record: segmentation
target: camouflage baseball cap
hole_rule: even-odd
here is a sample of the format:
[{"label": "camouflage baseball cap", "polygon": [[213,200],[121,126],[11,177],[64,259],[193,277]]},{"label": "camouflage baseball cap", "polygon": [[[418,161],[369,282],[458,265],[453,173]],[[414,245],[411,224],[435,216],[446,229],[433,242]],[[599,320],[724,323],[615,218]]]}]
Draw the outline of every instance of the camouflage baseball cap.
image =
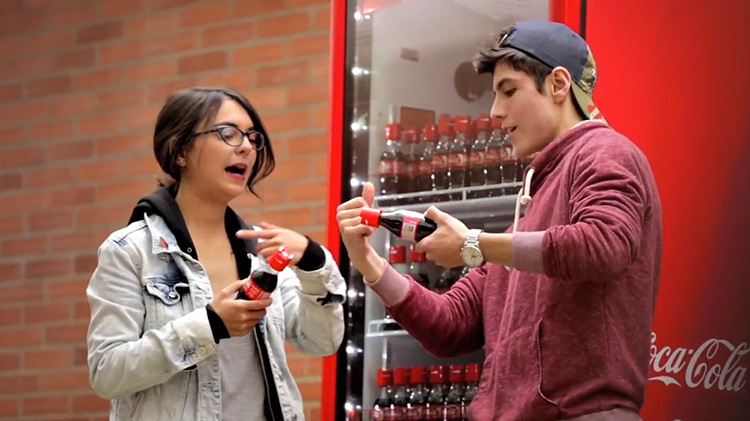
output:
[{"label": "camouflage baseball cap", "polygon": [[566,25],[554,22],[541,20],[529,20],[516,23],[514,30],[500,41],[500,47],[508,47],[521,51],[553,68],[559,66],[566,68],[571,75],[573,81],[572,88],[576,104],[587,119],[606,121],[593,100],[593,92],[597,78],[596,65],[591,51],[587,43],[577,34]]}]

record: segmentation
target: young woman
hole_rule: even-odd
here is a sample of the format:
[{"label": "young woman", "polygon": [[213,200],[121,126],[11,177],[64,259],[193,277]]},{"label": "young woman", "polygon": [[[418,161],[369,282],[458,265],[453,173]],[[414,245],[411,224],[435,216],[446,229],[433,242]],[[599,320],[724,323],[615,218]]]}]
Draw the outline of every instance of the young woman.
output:
[{"label": "young woman", "polygon": [[[341,344],[344,328],[342,304],[346,286],[330,253],[311,239],[293,231],[262,223],[261,227],[249,228],[227,204],[233,199],[249,191],[275,168],[270,139],[255,109],[244,96],[227,88],[190,88],[170,95],[157,118],[154,136],[154,156],[169,179],[156,192],[140,200],[132,212],[128,226],[111,234],[99,248],[98,263],[87,290],[92,316],[88,334],[88,358],[91,385],[98,395],[112,400],[110,420],[304,420],[301,397],[285,358],[285,339],[304,352],[321,356],[333,354]],[[277,286],[270,298],[250,301],[235,299],[243,281],[262,261],[255,256],[267,257],[281,245],[294,255],[289,267],[280,272]]]}]

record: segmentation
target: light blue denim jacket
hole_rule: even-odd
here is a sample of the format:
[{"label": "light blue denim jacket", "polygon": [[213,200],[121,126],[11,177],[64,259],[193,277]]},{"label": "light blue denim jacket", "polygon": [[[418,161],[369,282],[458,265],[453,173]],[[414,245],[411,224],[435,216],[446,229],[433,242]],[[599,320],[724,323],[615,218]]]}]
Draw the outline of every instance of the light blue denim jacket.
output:
[{"label": "light blue denim jacket", "polygon": [[[86,290],[91,309],[91,319],[88,334],[88,360],[91,386],[98,395],[112,400],[110,420],[221,420],[221,408],[219,359],[205,307],[214,297],[203,265],[180,249],[174,236],[160,216],[151,215],[111,234],[98,250],[99,263]],[[288,366],[285,351],[285,340],[289,340],[298,349],[309,354],[324,356],[335,353],[343,339],[344,327],[342,302],[347,287],[330,253],[325,248],[326,262],[321,269],[309,272],[287,268],[279,276],[279,285],[272,295],[273,301],[261,323],[263,341],[270,359],[270,367],[264,367],[264,373],[272,373],[284,420],[304,420],[302,398]],[[322,299],[330,293],[338,299],[333,302]],[[253,270],[260,263],[252,256]]]}]

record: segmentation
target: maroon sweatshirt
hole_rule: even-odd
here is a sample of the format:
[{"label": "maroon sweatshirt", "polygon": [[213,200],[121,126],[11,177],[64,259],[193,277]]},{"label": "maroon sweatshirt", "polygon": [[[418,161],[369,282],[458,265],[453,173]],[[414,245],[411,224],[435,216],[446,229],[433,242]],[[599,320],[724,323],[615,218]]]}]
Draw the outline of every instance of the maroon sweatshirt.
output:
[{"label": "maroon sweatshirt", "polygon": [[471,420],[546,420],[567,419],[591,414],[598,419],[635,419],[643,403],[648,374],[651,328],[659,279],[662,243],[661,206],[657,188],[646,158],[632,142],[603,123],[593,121],[581,123],[550,143],[531,163],[530,202],[512,240],[513,269],[490,262],[473,270],[443,295],[435,294],[388,266],[381,278],[370,284],[396,320],[431,353],[444,358],[484,348],[485,356],[479,391],[470,408]]}]

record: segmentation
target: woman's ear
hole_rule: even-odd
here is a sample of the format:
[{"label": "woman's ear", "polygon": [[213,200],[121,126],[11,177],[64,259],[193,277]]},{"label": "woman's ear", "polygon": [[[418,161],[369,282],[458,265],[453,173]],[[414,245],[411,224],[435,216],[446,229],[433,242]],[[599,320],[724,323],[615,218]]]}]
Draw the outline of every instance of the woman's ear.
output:
[{"label": "woman's ear", "polygon": [[571,92],[571,85],[572,81],[570,73],[563,67],[558,66],[551,71],[550,78],[550,92],[555,102],[562,103],[565,99],[568,93]]}]

